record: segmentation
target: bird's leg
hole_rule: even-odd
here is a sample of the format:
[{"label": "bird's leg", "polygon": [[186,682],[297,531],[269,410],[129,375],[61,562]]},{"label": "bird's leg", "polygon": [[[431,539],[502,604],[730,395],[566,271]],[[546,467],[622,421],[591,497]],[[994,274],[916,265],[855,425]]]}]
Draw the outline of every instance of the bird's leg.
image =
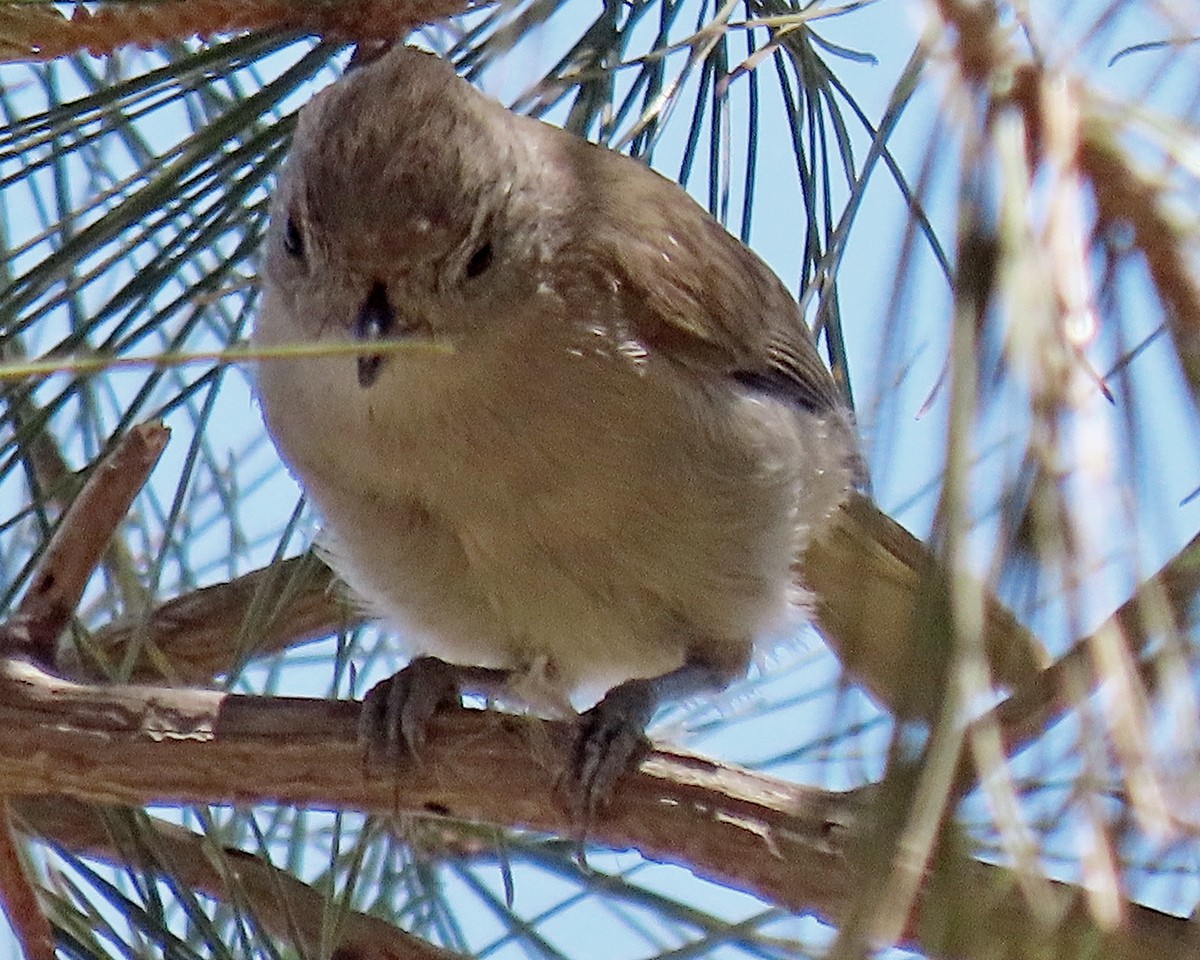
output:
[{"label": "bird's leg", "polygon": [[728,672],[698,661],[688,661],[678,668],[659,677],[629,680],[614,687],[594,706],[580,715],[577,721],[570,765],[561,783],[567,797],[570,812],[577,826],[584,828],[597,808],[610,800],[618,779],[637,762],[650,746],[643,731],[660,705],[706,691],[722,689],[730,681]]},{"label": "bird's leg", "polygon": [[405,754],[418,761],[424,745],[428,723],[438,709],[460,705],[463,693],[493,695],[503,688],[509,677],[509,671],[482,667],[454,665],[433,656],[420,656],[394,675],[376,684],[365,696],[359,713],[359,737],[368,761],[378,759],[396,765]]}]

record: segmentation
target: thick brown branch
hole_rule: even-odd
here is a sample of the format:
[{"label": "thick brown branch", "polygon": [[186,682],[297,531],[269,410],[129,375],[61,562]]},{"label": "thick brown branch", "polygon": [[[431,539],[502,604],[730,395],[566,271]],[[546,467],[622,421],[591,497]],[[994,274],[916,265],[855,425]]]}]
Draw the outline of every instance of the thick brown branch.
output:
[{"label": "thick brown branch", "polygon": [[[84,800],[130,804],[280,802],[322,809],[354,808],[381,813],[403,810],[566,833],[572,828],[552,787],[571,735],[568,726],[487,711],[456,710],[435,717],[424,764],[366,775],[356,733],[357,704],[333,701],[226,696],[218,693],[137,687],[86,687],[51,678],[30,665],[8,663],[0,696],[0,756],[8,794],[63,794]],[[710,879],[752,892],[793,910],[816,913],[837,923],[858,890],[849,848],[867,808],[863,796],[801,787],[676,752],[657,751],[621,782],[614,804],[596,818],[592,839],[614,848],[635,847],[651,859],[680,864]],[[1187,921],[1133,907],[1126,928],[1105,935],[1096,930],[1080,906],[1073,947],[1097,939],[1107,957],[1185,957],[1196,948]],[[1017,930],[1035,930],[1035,918],[1004,870],[960,859],[953,864],[955,881],[978,886],[964,893],[988,903]],[[976,930],[940,931],[960,955],[977,952]],[[1073,888],[1055,887],[1068,917],[1081,899]]]},{"label": "thick brown branch", "polygon": [[[80,799],[123,804],[279,802],[320,809],[353,808],[378,813],[412,810],[567,834],[573,827],[552,787],[571,738],[570,726],[486,711],[458,710],[435,718],[427,762],[393,777],[385,771],[366,775],[357,736],[357,703],[294,698],[226,696],[218,692],[130,686],[90,687],[52,678],[26,663],[8,663],[0,698],[0,721],[7,733],[0,747],[6,793],[60,793]],[[657,752],[623,786],[620,800],[594,823],[593,839],[617,848],[636,846],[652,858],[697,865],[702,874],[798,907],[814,901],[835,906],[843,895],[826,873],[841,857],[830,837],[844,828],[855,806],[848,798],[783,783],[691,757]]]}]

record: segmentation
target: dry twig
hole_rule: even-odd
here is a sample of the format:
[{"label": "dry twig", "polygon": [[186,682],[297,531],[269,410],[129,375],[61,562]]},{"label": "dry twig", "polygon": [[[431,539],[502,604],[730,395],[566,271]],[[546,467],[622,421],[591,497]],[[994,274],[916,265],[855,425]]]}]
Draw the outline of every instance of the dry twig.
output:
[{"label": "dry twig", "polygon": [[470,0],[351,0],[335,3],[314,3],[308,0],[163,0],[149,3],[113,2],[96,4],[94,9],[75,4],[69,17],[49,5],[7,4],[0,10],[0,61],[45,61],[80,52],[103,57],[126,45],[147,48],[193,37],[204,39],[253,30],[292,30],[333,39],[363,42],[396,40],[423,23],[433,22],[465,11],[472,5]]},{"label": "dry twig", "polygon": [[13,617],[0,629],[0,653],[26,655],[43,664],[53,664],[57,640],[66,628],[103,553],[163,451],[170,432],[159,422],[138,425],[121,438],[112,452],[97,466],[62,518]]}]

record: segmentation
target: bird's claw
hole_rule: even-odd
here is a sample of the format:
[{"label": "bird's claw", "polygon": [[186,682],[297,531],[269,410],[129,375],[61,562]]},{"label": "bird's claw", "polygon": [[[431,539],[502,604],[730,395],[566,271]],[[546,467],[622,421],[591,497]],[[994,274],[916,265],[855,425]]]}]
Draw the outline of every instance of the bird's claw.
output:
[{"label": "bird's claw", "polygon": [[572,761],[559,780],[559,788],[566,796],[568,810],[577,828],[584,829],[597,810],[610,802],[619,778],[634,766],[650,748],[644,731],[658,700],[652,680],[629,680],[613,688],[601,701],[577,718],[570,756]]},{"label": "bird's claw", "polygon": [[426,740],[427,726],[433,715],[441,708],[461,704],[461,689],[456,667],[436,657],[423,656],[415,659],[394,675],[376,684],[364,697],[359,715],[358,735],[368,766],[376,760],[397,766],[406,755],[418,761]]}]

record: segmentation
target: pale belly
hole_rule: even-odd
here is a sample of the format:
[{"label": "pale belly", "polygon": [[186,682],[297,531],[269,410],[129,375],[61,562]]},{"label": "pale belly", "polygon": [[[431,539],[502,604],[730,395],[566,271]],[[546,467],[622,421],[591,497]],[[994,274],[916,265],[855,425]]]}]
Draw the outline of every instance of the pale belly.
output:
[{"label": "pale belly", "polygon": [[[622,679],[658,676],[697,658],[733,675],[746,668],[755,639],[788,617],[798,593],[791,565],[808,532],[838,504],[849,483],[848,471],[823,453],[828,425],[814,416],[733,394],[716,402],[681,398],[650,383],[612,390],[603,372],[581,364],[578,375],[496,406],[478,403],[469,389],[434,407],[425,394],[409,405],[397,401],[394,379],[363,392],[346,376],[345,360],[298,363],[260,376],[260,396],[277,445],[324,519],[323,543],[333,566],[372,613],[395,625],[409,654],[431,653],[451,662],[511,669],[551,699],[588,703]],[[408,377],[402,389],[420,390],[419,377]]]}]

